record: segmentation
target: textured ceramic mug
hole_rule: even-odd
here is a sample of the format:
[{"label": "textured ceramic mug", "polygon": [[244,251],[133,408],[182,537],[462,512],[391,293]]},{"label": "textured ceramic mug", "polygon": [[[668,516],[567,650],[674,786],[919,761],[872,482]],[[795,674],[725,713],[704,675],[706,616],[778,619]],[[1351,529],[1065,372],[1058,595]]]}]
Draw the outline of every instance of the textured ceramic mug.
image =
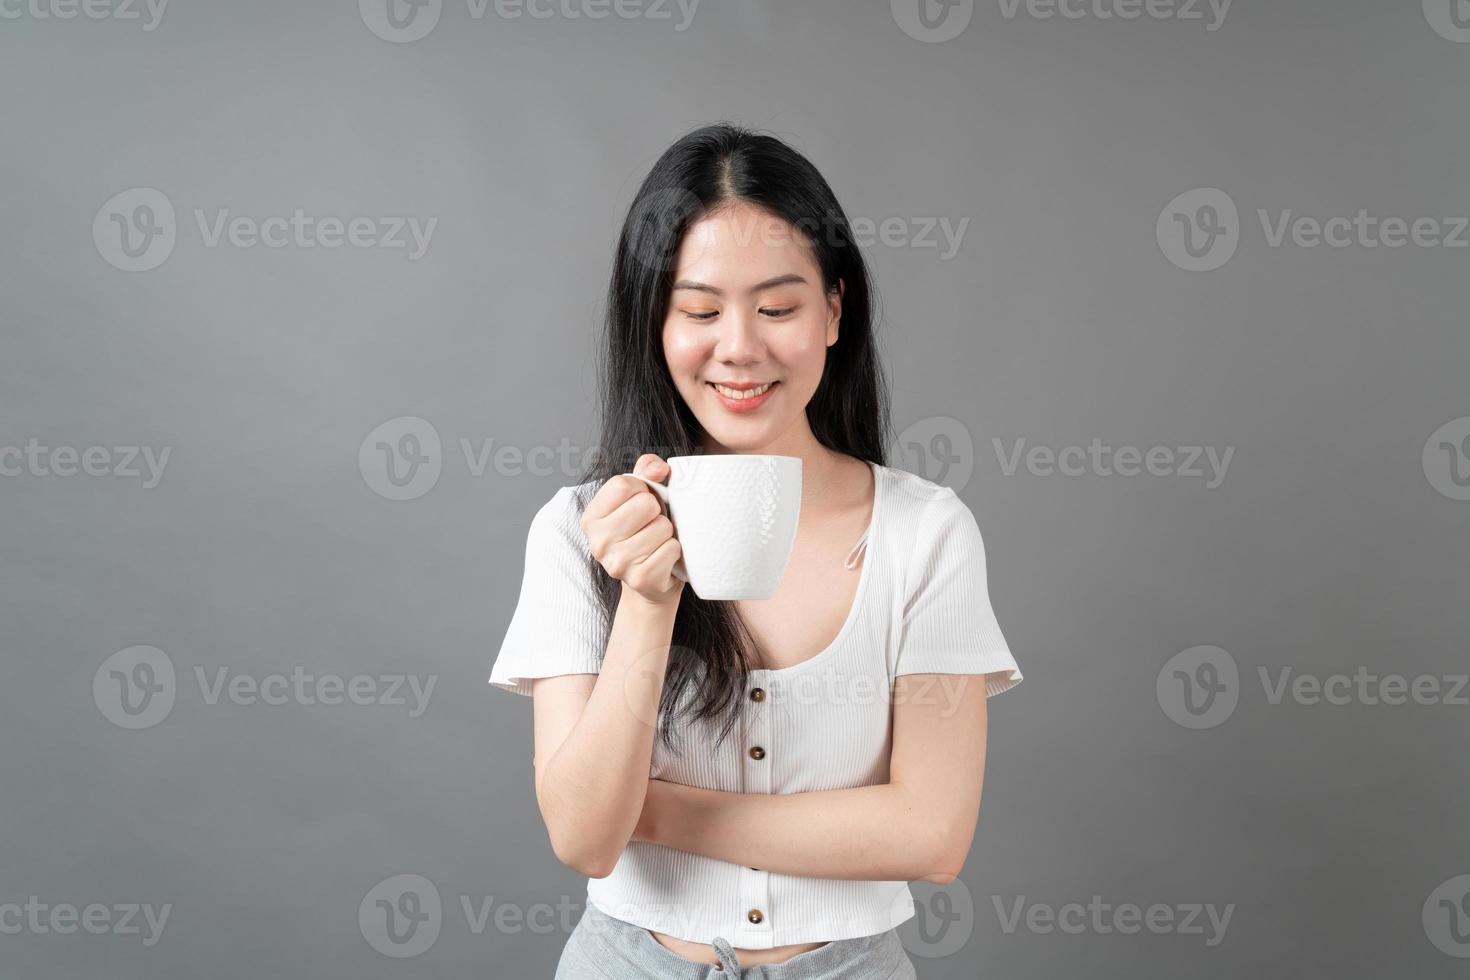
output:
[{"label": "textured ceramic mug", "polygon": [[629,474],[649,485],[665,506],[683,553],[672,573],[688,582],[698,596],[708,600],[769,599],[775,592],[789,563],[799,516],[802,476],[800,457],[744,454],[709,454],[668,458],[671,473],[667,486],[635,474]]}]

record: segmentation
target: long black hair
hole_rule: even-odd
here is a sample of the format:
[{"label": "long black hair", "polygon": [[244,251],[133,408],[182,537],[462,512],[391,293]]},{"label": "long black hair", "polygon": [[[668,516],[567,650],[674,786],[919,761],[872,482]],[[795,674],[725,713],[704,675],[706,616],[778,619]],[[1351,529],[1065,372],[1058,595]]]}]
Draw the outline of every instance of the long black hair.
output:
[{"label": "long black hair", "polygon": [[[815,438],[828,449],[882,465],[889,434],[888,397],[874,343],[874,302],[867,270],[845,214],[826,181],[807,158],[777,138],[727,123],[699,127],[678,140],[659,157],[635,194],[620,233],[607,297],[605,342],[599,356],[602,452],[590,454],[579,508],[612,476],[629,471],[643,452],[667,457],[700,452],[700,427],[672,380],[663,352],[662,335],[680,243],[689,225],[718,209],[743,201],[792,224],[809,240],[828,295],[843,287],[839,340],[828,349],[822,378],[805,411]],[[731,603],[701,599],[685,586],[677,610],[659,713],[660,732],[667,745],[679,720],[722,720],[718,740],[723,740],[733,724],[750,664],[745,650],[759,648]],[[622,588],[594,558],[587,569],[596,584],[609,635]]]}]

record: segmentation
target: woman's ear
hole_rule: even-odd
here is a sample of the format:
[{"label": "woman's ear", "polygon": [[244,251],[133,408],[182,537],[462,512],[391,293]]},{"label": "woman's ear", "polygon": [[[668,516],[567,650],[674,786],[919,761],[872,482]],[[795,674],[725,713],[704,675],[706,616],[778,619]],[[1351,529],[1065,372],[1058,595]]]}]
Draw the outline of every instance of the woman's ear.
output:
[{"label": "woman's ear", "polygon": [[842,299],[845,293],[845,281],[839,280],[837,287],[827,295],[829,313],[827,327],[826,346],[831,347],[838,340]]}]

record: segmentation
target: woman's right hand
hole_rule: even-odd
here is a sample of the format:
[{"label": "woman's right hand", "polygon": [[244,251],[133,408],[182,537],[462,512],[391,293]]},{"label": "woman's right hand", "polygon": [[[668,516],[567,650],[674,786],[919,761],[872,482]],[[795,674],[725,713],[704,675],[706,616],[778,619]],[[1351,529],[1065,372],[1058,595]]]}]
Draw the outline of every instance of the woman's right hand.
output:
[{"label": "woman's right hand", "polygon": [[[671,573],[682,552],[671,522],[663,512],[660,500],[645,483],[626,475],[618,475],[607,480],[585,507],[581,519],[581,526],[593,554],[610,576],[654,604],[678,603],[685,582]],[[660,483],[665,482],[671,473],[669,465],[656,454],[646,453],[635,463],[634,472]]]}]

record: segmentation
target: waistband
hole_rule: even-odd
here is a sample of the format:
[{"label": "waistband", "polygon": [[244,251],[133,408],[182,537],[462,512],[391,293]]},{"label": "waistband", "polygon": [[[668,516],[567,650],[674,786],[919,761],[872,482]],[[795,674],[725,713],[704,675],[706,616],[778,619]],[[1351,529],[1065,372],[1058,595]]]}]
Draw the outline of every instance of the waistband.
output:
[{"label": "waistband", "polygon": [[816,949],[801,953],[782,963],[740,967],[735,951],[724,937],[715,937],[712,944],[721,967],[687,960],[660,944],[648,929],[609,916],[589,900],[578,928],[586,928],[613,963],[621,964],[616,976],[659,978],[663,980],[705,980],[712,975],[749,980],[800,980],[831,977],[888,978],[906,961],[906,956],[894,930],[874,935],[829,942]]}]

